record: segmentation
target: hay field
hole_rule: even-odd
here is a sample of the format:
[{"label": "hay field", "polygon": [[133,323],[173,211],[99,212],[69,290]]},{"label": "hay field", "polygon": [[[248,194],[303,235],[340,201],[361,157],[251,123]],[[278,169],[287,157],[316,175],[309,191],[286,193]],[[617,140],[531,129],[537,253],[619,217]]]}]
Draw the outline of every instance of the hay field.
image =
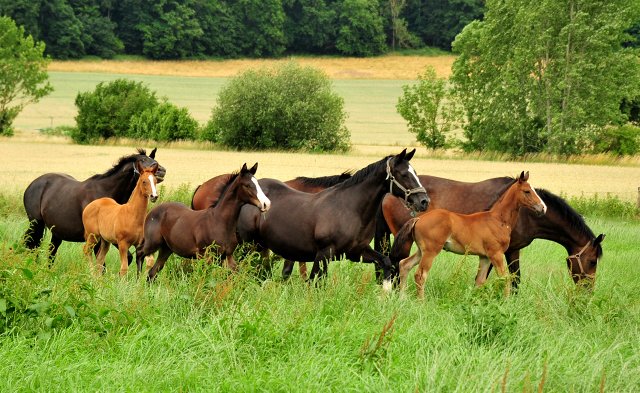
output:
[{"label": "hay field", "polygon": [[[166,76],[203,77],[212,78],[227,78],[235,75],[244,68],[256,68],[271,64],[282,60],[265,59],[216,60],[189,61],[114,60],[88,60],[54,61],[49,67],[49,71],[85,73],[109,73]],[[390,54],[382,57],[368,58],[323,57],[290,57],[298,62],[303,66],[312,66],[323,70],[333,79],[415,79],[417,74],[424,71],[425,65],[433,65],[439,77],[448,77],[451,72],[451,65],[455,59],[455,55],[430,57],[422,56],[405,56]]]},{"label": "hay field", "polygon": [[[597,193],[601,196],[609,193],[627,201],[635,201],[640,180],[640,169],[633,167],[603,166],[545,163],[496,162],[462,160],[440,160],[426,157],[426,149],[420,149],[412,162],[418,173],[471,182],[493,177],[518,174],[522,170],[530,170],[531,184],[558,194],[563,193],[569,196],[590,195]],[[317,155],[297,153],[267,152],[237,152],[172,148],[159,148],[156,158],[168,171],[164,185],[172,189],[189,182],[191,190],[213,176],[238,170],[243,163],[259,162],[258,178],[266,177],[286,180],[299,176],[315,177],[336,174],[348,169],[359,169],[389,154],[399,153],[402,149],[397,146],[375,156],[355,153],[347,155]],[[133,153],[133,148],[124,146],[82,146],[71,144],[64,138],[47,137],[31,138],[0,138],[0,190],[7,192],[21,192],[34,179],[45,172],[66,172],[78,179],[84,179],[94,174],[105,172],[119,157]]]},{"label": "hay field", "polygon": [[[63,125],[75,125],[76,108],[74,102],[78,92],[93,91],[99,82],[107,83],[118,78],[127,78],[147,84],[152,91],[156,91],[159,97],[166,96],[170,102],[180,107],[187,107],[193,117],[203,124],[211,117],[211,110],[215,105],[218,91],[228,79],[220,78],[188,77],[63,72],[50,72],[50,81],[55,90],[52,94],[42,99],[39,103],[26,106],[14,122],[14,128],[24,131]],[[345,110],[349,116],[345,124],[352,133],[351,141],[355,144],[408,146],[415,143],[415,136],[407,131],[406,123],[396,111],[395,107],[398,97],[402,95],[402,86],[414,82],[411,80],[334,80],[334,91],[345,99]]]}]

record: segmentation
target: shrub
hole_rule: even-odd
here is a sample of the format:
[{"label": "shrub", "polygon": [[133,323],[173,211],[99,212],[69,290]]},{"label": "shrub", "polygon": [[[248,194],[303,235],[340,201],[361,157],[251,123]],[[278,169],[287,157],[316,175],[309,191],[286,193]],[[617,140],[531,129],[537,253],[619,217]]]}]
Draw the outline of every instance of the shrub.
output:
[{"label": "shrub", "polygon": [[154,92],[150,91],[148,87],[139,82],[123,79],[118,79],[105,85],[101,81],[93,92],[78,93],[74,103],[78,109],[78,114],[75,118],[78,127],[70,133],[73,140],[81,144],[87,144],[101,138],[107,139],[113,137],[126,137],[130,127],[130,118],[158,105],[158,101]]},{"label": "shrub", "polygon": [[193,140],[199,125],[197,121],[190,116],[187,108],[179,108],[171,103],[165,102],[155,107],[147,109],[138,115],[134,115],[131,119],[130,123],[129,136],[133,138],[144,139],[152,139],[158,141]]},{"label": "shrub", "polygon": [[605,128],[595,137],[594,146],[594,153],[611,153],[618,156],[629,155],[636,155],[640,150],[640,128],[632,125],[626,125],[616,128]]},{"label": "shrub", "polygon": [[344,124],[346,115],[343,109],[344,100],[332,91],[332,83],[322,71],[311,67],[302,67],[295,62],[284,62],[271,67],[245,71],[231,80],[219,93],[218,104],[212,111],[212,119],[200,135],[200,139],[210,140],[225,145],[241,149],[259,149],[270,148],[321,151],[348,150],[350,134]]}]

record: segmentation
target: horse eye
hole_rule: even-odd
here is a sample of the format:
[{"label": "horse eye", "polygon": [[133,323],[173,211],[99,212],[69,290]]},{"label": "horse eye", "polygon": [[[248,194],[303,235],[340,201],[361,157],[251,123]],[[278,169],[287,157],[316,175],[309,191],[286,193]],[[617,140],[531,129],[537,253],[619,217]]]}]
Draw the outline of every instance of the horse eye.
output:
[{"label": "horse eye", "polygon": [[250,185],[248,184],[244,184],[244,187],[248,189],[250,188]]},{"label": "horse eye", "polygon": [[590,260],[590,265],[593,267],[597,266],[597,262],[598,264],[597,260],[592,260],[591,262]]},{"label": "horse eye", "polygon": [[402,179],[403,178],[407,178],[409,176],[406,174],[401,174]]},{"label": "horse eye", "polygon": [[526,194],[530,194],[530,191],[526,190],[523,192]]}]

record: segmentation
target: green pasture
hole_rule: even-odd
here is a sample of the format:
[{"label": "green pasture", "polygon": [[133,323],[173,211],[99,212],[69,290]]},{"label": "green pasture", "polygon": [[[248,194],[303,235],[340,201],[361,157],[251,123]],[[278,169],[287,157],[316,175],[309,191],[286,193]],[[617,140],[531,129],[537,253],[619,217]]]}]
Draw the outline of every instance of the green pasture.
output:
[{"label": "green pasture", "polygon": [[[553,242],[537,240],[520,255],[523,279],[519,294],[504,300],[501,282],[493,276],[484,288],[472,290],[477,260],[443,252],[436,260],[426,283],[425,303],[418,302],[412,280],[406,294],[393,293],[385,297],[373,278],[372,266],[344,261],[333,262],[325,282],[313,287],[301,282],[296,273],[286,284],[280,281],[281,262],[277,262],[272,276],[263,280],[254,277],[251,256],[240,261],[244,266],[240,274],[231,274],[218,266],[172,258],[153,285],[137,280],[134,269],[125,280],[115,276],[119,265],[114,248],[108,255],[106,276],[93,278],[81,253],[81,244],[64,243],[51,270],[42,262],[46,245],[34,253],[14,249],[27,225],[18,196],[5,197],[0,206],[0,328],[0,391],[199,391],[244,392],[261,391],[490,392],[544,392],[640,391],[640,270],[637,266],[640,222],[590,217],[586,220],[595,233],[605,233],[604,252],[592,295],[576,288],[566,271],[565,250]],[[169,194],[171,199],[184,200],[190,193],[182,189]],[[21,312],[10,314],[14,303]]]},{"label": "green pasture", "polygon": [[[187,107],[194,118],[202,123],[206,122],[211,116],[211,109],[215,104],[218,90],[226,83],[226,78],[206,78],[82,73],[50,72],[50,82],[56,90],[36,104],[28,105],[13,123],[15,127],[22,130],[34,130],[52,126],[75,125],[74,117],[77,112],[74,102],[78,92],[93,91],[99,82],[108,82],[121,77],[144,82],[161,97],[166,96],[170,102],[181,107]],[[407,131],[406,122],[396,112],[395,106],[402,91],[401,86],[413,82],[398,80],[333,80],[335,90],[345,101],[345,109],[349,116],[346,124],[352,135],[351,140],[353,144],[406,146],[415,142],[414,136]]]}]

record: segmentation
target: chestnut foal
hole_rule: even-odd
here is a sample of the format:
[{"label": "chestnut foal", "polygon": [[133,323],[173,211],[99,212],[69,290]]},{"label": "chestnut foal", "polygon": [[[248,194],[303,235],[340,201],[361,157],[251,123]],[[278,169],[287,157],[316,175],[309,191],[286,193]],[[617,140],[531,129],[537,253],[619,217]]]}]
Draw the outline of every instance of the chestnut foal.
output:
[{"label": "chestnut foal", "polygon": [[[524,206],[533,210],[541,216],[546,212],[547,208],[534,189],[528,182],[529,173],[522,172],[517,181],[507,189],[489,211],[465,215],[437,209],[407,222],[398,233],[391,252],[392,256],[399,251],[406,238],[412,237],[418,246],[417,252],[400,262],[400,288],[406,288],[406,279],[410,270],[418,264],[420,265],[414,274],[419,297],[424,299],[424,284],[434,259],[443,249],[462,255],[466,253],[480,256],[479,271],[475,284],[479,286],[486,282],[487,272],[492,263],[500,277],[506,277],[507,273],[504,261],[504,253],[509,247],[511,232],[517,220],[520,208]],[[510,285],[506,285],[505,296],[509,295]]]},{"label": "chestnut foal", "polygon": [[102,242],[96,256],[98,272],[104,271],[105,258],[111,244],[117,244],[121,261],[120,275],[125,276],[128,271],[128,260],[127,256],[128,250],[131,245],[139,246],[142,242],[144,237],[144,224],[150,198],[154,203],[158,197],[156,186],[157,182],[155,175],[158,170],[158,163],[149,168],[143,169],[140,163],[136,161],[135,168],[140,175],[135,188],[128,203],[121,205],[111,198],[101,198],[90,203],[83,211],[82,218],[85,231],[85,240],[84,253],[88,258],[91,266],[93,266],[92,250],[97,243]]}]

